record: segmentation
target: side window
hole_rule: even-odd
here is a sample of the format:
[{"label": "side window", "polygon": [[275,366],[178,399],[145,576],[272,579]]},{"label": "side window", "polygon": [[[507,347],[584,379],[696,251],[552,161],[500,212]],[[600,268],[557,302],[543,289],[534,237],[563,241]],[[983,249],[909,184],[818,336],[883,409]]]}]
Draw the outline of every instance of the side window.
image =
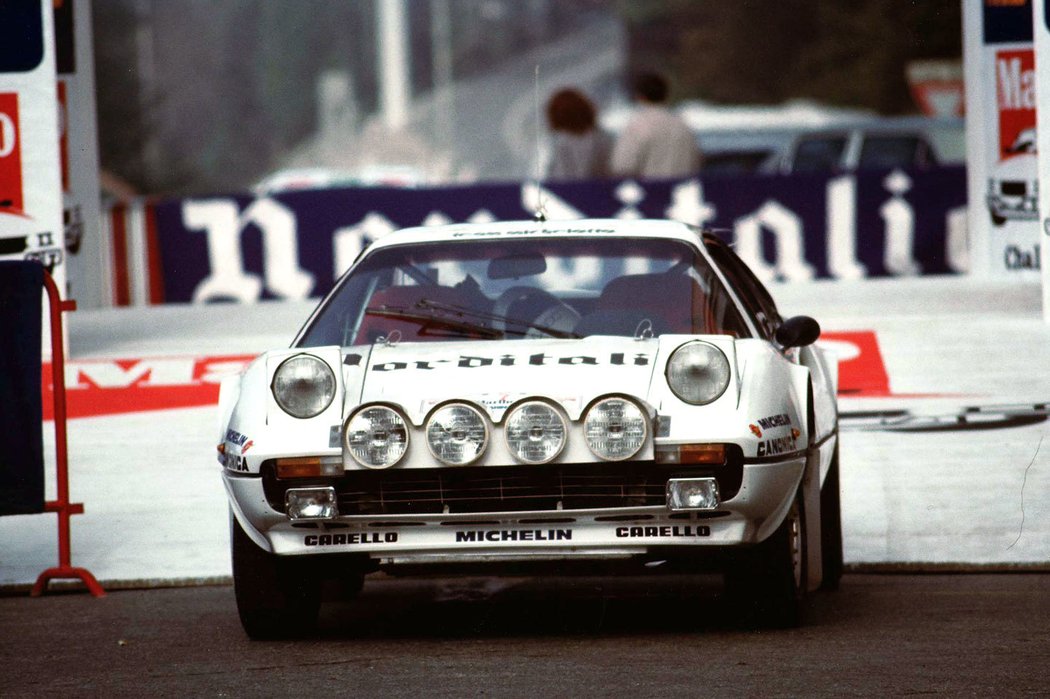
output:
[{"label": "side window", "polygon": [[771,339],[782,321],[781,317],[770,294],[741,259],[722,241],[715,239],[705,239],[707,249],[735,291],[764,338]]},{"label": "side window", "polygon": [[795,149],[791,171],[798,173],[812,173],[832,171],[840,167],[848,139],[846,135],[842,135],[811,137],[804,138],[799,141]]},{"label": "side window", "polygon": [[927,165],[925,143],[919,136],[883,135],[869,135],[864,138],[859,158],[858,168],[874,168],[889,169],[901,167],[906,168]]}]

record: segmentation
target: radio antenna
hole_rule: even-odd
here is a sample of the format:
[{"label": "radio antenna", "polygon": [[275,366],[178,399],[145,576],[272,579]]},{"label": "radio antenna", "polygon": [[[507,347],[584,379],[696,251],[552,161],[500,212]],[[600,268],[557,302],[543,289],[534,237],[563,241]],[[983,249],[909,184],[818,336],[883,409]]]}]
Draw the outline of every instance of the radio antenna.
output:
[{"label": "radio antenna", "polygon": [[534,71],[534,103],[535,117],[534,121],[535,131],[535,173],[536,207],[534,214],[534,221],[547,221],[546,202],[544,197],[542,164],[540,95],[539,82],[540,65],[536,64]]}]

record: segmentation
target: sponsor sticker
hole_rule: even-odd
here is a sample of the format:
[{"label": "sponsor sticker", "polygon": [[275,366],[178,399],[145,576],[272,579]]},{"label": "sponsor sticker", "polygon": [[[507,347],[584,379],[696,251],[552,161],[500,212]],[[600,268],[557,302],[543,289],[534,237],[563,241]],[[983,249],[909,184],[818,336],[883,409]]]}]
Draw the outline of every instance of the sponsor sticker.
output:
[{"label": "sponsor sticker", "polygon": [[232,429],[228,429],[225,436],[225,441],[231,443],[240,449],[241,453],[245,452],[252,446],[253,442],[244,435]]},{"label": "sponsor sticker", "polygon": [[380,532],[371,532],[337,533],[331,534],[312,534],[304,536],[304,546],[311,547],[340,546],[370,544],[382,544],[397,543],[399,536],[398,532]]},{"label": "sponsor sticker", "polygon": [[778,427],[791,426],[792,423],[789,415],[783,413],[766,417],[756,420],[756,422],[749,425],[750,431],[758,438],[763,437],[763,430],[770,430]]},{"label": "sponsor sticker", "polygon": [[791,452],[796,450],[797,436],[793,430],[792,435],[760,441],[758,445],[757,455],[760,457],[765,456],[772,456]]},{"label": "sponsor sticker", "polygon": [[572,540],[574,530],[565,528],[561,529],[533,529],[529,530],[511,529],[473,529],[455,532],[455,543],[476,543],[489,542],[494,543],[524,541],[567,541]]},{"label": "sponsor sticker", "polygon": [[244,456],[233,454],[222,454],[219,458],[223,466],[228,470],[241,473],[247,473],[249,470],[246,458]]},{"label": "sponsor sticker", "polygon": [[640,352],[629,355],[621,351],[604,356],[577,355],[553,356],[542,352],[523,357],[507,354],[494,357],[490,356],[461,355],[456,359],[409,360],[381,362],[372,365],[371,370],[375,372],[388,372],[412,369],[419,370],[431,370],[450,367],[467,369],[494,366],[508,367],[515,366],[552,366],[556,365],[577,366],[649,366],[651,359],[651,354]]},{"label": "sponsor sticker", "polygon": [[661,525],[655,526],[650,525],[646,526],[625,526],[616,528],[615,535],[619,538],[687,538],[706,537],[710,536],[710,527],[705,525]]}]

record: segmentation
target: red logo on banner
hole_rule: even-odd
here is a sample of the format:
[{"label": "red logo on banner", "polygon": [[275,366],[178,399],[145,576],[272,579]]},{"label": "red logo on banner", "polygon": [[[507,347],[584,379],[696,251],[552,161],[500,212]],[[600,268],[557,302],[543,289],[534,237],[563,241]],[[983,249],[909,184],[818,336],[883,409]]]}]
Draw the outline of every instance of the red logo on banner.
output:
[{"label": "red logo on banner", "polygon": [[[238,373],[255,357],[250,355],[209,357],[155,357],[135,359],[113,359],[73,360],[66,363],[67,417],[77,418],[192,407],[213,406],[217,403],[220,382],[223,377]],[[42,370],[42,392],[44,420],[53,419],[52,364],[44,363]]]},{"label": "red logo on banner", "polygon": [[24,214],[20,137],[18,107],[18,95],[14,93],[0,93],[0,212]]},{"label": "red logo on banner", "polygon": [[1004,160],[1018,154],[1035,152],[1036,104],[1034,49],[997,51],[995,63],[997,96],[999,120],[999,159]]}]

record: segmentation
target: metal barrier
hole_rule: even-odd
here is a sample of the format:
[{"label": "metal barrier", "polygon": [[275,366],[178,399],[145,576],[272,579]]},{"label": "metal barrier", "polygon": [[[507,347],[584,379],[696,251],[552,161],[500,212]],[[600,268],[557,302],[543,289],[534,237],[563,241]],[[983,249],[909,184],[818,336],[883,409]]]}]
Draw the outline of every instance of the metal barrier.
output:
[{"label": "metal barrier", "polygon": [[76,302],[72,300],[63,300],[53,278],[45,272],[43,277],[50,303],[51,339],[53,372],[54,419],[56,443],[57,500],[45,502],[45,511],[58,513],[58,538],[59,566],[47,569],[41,573],[31,591],[31,596],[41,596],[51,580],[77,578],[83,581],[89,592],[96,597],[105,596],[105,591],[92,574],[86,569],[71,566],[70,516],[84,513],[83,503],[70,503],[68,480],[68,448],[66,428],[66,407],[65,362],[63,342],[64,334],[62,312],[76,310]]}]

